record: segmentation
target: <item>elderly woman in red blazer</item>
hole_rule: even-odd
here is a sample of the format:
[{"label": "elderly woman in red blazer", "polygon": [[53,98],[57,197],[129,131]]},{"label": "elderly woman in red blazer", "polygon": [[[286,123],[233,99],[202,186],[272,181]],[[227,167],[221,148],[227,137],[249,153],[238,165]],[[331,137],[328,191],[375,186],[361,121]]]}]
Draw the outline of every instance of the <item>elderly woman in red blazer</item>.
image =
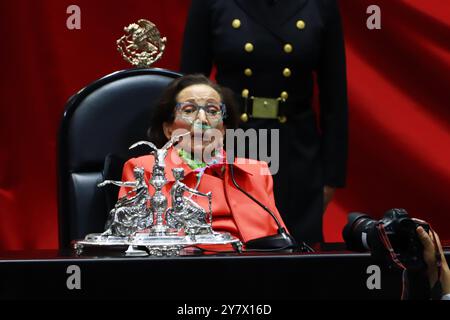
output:
[{"label": "elderly woman in red blazer", "polygon": [[[174,80],[164,92],[149,131],[150,140],[160,148],[174,135],[189,132],[176,147],[171,147],[168,151],[165,161],[166,174],[168,182],[162,190],[170,200],[170,190],[175,180],[171,168],[183,168],[185,175],[182,183],[203,193],[212,192],[213,229],[217,231],[227,231],[244,242],[255,239],[276,234],[279,230],[274,218],[260,205],[236,187],[233,181],[230,167],[226,162],[226,154],[223,148],[223,139],[226,129],[236,129],[238,119],[231,92],[213,83],[207,78],[201,75],[187,75]],[[272,178],[265,162],[236,158],[233,167],[233,175],[236,183],[272,212],[283,228],[285,226],[275,205]],[[124,166],[122,179],[125,181],[134,180],[134,166],[144,167],[146,183],[150,180],[154,159],[152,155],[129,159]],[[204,208],[208,207],[207,198],[199,196],[193,199]],[[125,196],[128,190],[122,187],[118,197]]]}]

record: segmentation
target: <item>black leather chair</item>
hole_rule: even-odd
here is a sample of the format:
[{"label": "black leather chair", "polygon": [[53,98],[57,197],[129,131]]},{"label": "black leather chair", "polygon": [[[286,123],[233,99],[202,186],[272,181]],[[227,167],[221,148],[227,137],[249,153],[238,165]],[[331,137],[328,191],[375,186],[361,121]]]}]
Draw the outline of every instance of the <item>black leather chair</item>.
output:
[{"label": "black leather chair", "polygon": [[68,248],[71,240],[83,238],[88,233],[103,231],[109,207],[105,197],[104,191],[96,186],[103,178],[105,158],[108,154],[125,154],[132,143],[141,140],[146,140],[146,134],[152,114],[152,109],[156,104],[163,89],[174,79],[182,75],[174,72],[162,69],[131,69],[113,73],[98,80],[89,85],[70,98],[67,103],[60,128],[58,146],[58,196],[59,242],[60,248]]}]

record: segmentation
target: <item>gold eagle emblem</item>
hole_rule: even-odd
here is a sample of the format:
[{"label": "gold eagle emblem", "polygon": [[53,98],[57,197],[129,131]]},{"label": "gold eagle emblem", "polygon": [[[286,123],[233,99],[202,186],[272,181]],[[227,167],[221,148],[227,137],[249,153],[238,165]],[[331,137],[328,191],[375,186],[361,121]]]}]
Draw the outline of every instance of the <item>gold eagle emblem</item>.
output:
[{"label": "gold eagle emblem", "polygon": [[126,34],[117,40],[117,47],[123,58],[135,67],[149,67],[162,57],[165,47],[166,41],[167,41],[166,37],[161,38],[160,32],[156,27],[156,25],[149,21],[141,18],[137,23],[133,23],[124,28]]}]

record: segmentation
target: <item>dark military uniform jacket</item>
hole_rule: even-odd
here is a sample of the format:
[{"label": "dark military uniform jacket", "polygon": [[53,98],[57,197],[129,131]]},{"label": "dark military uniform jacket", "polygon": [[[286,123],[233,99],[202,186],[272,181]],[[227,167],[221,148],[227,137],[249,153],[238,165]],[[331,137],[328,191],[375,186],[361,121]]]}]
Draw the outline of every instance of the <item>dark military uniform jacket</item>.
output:
[{"label": "dark military uniform jacket", "polygon": [[[209,76],[214,65],[217,71],[216,76],[217,83],[232,89],[241,101],[241,112],[245,114],[242,128],[259,128],[280,129],[279,144],[280,164],[278,173],[274,176],[277,205],[291,233],[299,240],[318,241],[322,239],[323,185],[341,187],[345,186],[347,150],[347,103],[345,53],[340,16],[336,0],[193,0],[186,26],[182,56],[181,71],[185,73],[203,73]],[[269,119],[253,117],[255,97],[277,101],[276,115]],[[319,88],[320,111],[318,117],[311,106],[315,79]]]}]

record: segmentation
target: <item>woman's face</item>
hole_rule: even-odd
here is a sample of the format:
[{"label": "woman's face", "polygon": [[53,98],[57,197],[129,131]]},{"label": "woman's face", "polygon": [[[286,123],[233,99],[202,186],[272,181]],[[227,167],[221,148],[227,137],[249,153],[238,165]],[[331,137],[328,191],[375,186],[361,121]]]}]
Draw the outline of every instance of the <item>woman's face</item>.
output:
[{"label": "woman's face", "polygon": [[171,123],[163,123],[164,135],[169,139],[174,135],[190,132],[189,138],[183,138],[179,145],[186,151],[191,153],[198,159],[206,160],[204,159],[210,157],[213,150],[222,148],[223,137],[225,128],[221,111],[220,106],[222,102],[219,93],[208,85],[202,84],[197,84],[184,88],[176,97],[177,106],[174,106],[175,120]]}]

